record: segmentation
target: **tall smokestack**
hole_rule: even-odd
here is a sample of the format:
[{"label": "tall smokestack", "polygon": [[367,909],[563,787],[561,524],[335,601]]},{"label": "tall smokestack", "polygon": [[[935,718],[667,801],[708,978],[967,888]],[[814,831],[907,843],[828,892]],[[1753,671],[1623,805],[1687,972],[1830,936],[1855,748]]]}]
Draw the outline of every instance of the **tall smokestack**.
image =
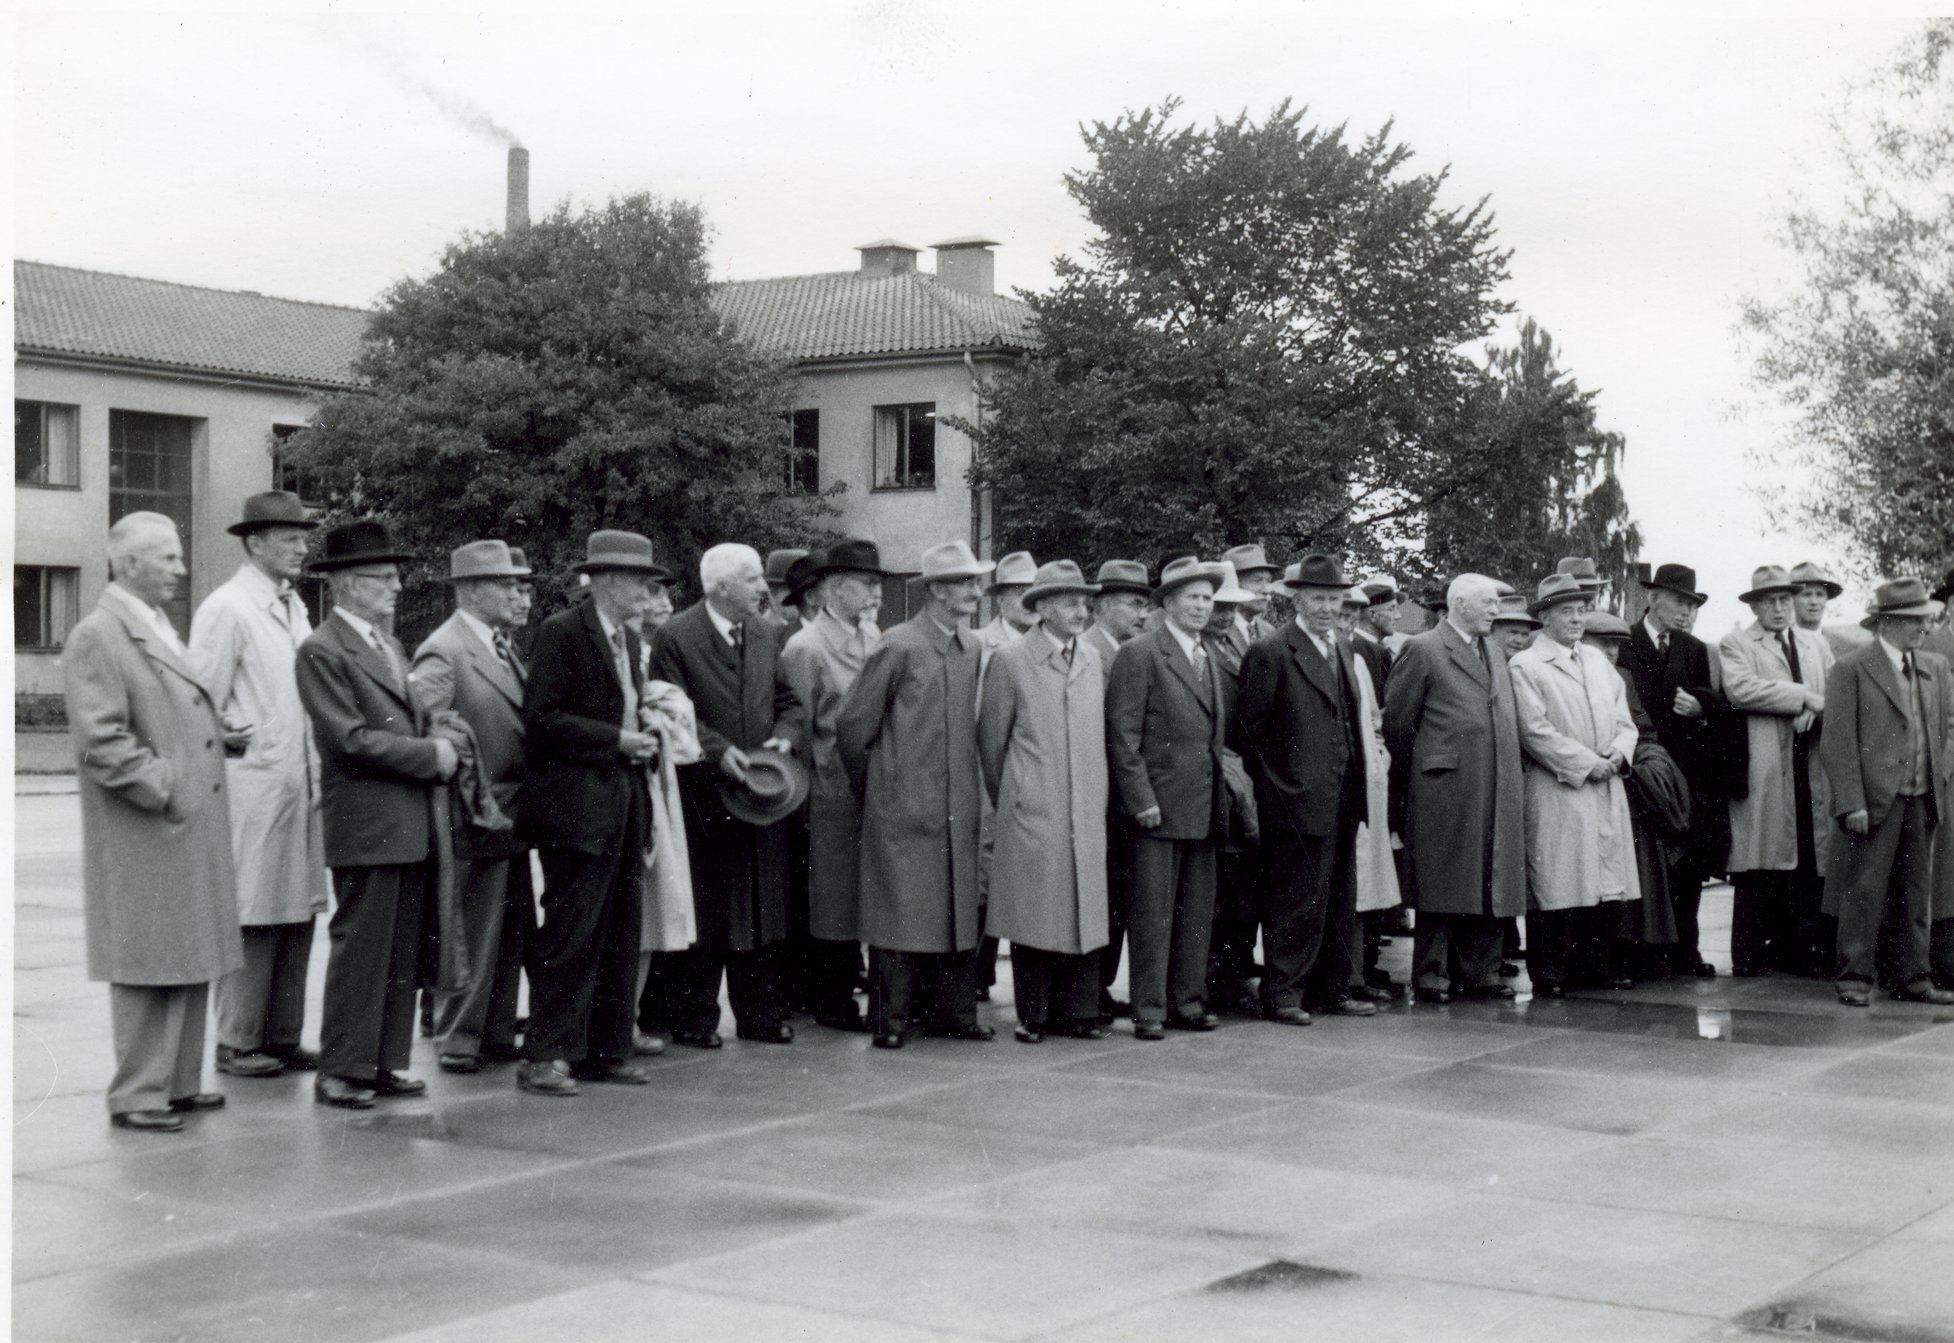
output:
[{"label": "tall smokestack", "polygon": [[507,157],[506,233],[513,234],[525,231],[530,224],[529,201],[529,152],[521,146],[510,146]]}]

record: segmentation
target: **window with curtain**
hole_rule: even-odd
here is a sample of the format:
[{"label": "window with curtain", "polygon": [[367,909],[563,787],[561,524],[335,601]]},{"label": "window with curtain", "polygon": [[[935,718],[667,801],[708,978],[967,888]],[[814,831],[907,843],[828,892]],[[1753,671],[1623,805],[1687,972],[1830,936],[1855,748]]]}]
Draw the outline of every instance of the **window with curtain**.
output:
[{"label": "window with curtain", "polygon": [[934,487],[936,410],[933,402],[874,407],[874,488],[879,490],[894,489],[928,489]]},{"label": "window with curtain", "polygon": [[820,492],[819,453],[819,409],[804,409],[792,411],[788,417],[790,445],[785,474],[786,493],[800,495],[814,495]]},{"label": "window with curtain", "polygon": [[41,487],[77,487],[79,482],[78,406],[18,399],[15,403],[16,427],[16,480],[18,485]]},{"label": "window with curtain", "polygon": [[59,650],[79,618],[79,571],[74,568],[59,568],[21,565],[14,569],[16,648],[24,650]]}]

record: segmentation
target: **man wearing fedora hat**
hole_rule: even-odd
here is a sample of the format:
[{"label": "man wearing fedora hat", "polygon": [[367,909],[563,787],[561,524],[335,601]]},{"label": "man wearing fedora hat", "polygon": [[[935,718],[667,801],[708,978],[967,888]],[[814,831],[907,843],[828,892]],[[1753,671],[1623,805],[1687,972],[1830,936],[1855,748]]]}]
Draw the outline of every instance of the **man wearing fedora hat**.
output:
[{"label": "man wearing fedora hat", "polygon": [[1234,606],[1227,636],[1234,649],[1234,657],[1237,664],[1252,644],[1269,633],[1273,627],[1265,617],[1270,590],[1281,573],[1280,567],[1270,562],[1262,545],[1251,543],[1232,547],[1222,553],[1221,562],[1232,565],[1238,586],[1249,595]]},{"label": "man wearing fedora hat", "polygon": [[1264,972],[1260,991],[1262,1015],[1281,1024],[1308,1025],[1313,1012],[1360,1016],[1375,1015],[1375,1004],[1350,997],[1350,951],[1356,900],[1355,835],[1368,815],[1367,758],[1360,739],[1360,694],[1350,651],[1337,637],[1337,621],[1351,584],[1335,558],[1313,553],[1291,565],[1281,584],[1296,600],[1296,620],[1253,646],[1244,660],[1232,740],[1254,779],[1263,849]]},{"label": "man wearing fedora hat", "polygon": [[438,842],[433,830],[433,790],[455,774],[460,759],[453,743],[430,730],[428,717],[411,690],[405,653],[389,629],[400,589],[399,565],[404,559],[380,521],[353,521],[329,529],[311,569],[328,577],[334,611],[298,650],[297,683],[321,756],[322,818],[327,861],[333,872],[334,899],[315,1100],[338,1108],[371,1109],[376,1097],[423,1095],[427,1084],[404,1074],[411,1052],[420,957],[433,919]]},{"label": "man wearing fedora hat", "polygon": [[[1687,976],[1713,977],[1716,972],[1699,951],[1698,915],[1704,883],[1725,869],[1732,833],[1728,798],[1742,791],[1742,722],[1720,685],[1718,657],[1690,631],[1707,595],[1697,590],[1695,569],[1680,563],[1659,564],[1645,586],[1649,604],[1643,618],[1634,622],[1617,664],[1635,684],[1638,698],[1655,725],[1657,738],[1688,782],[1691,795],[1690,825],[1665,874],[1678,937],[1667,953],[1667,970]],[[1648,965],[1651,974],[1663,967]]]},{"label": "man wearing fedora hat", "polygon": [[206,597],[191,622],[189,647],[202,661],[212,695],[224,719],[253,726],[244,755],[226,761],[244,964],[217,984],[217,1071],[243,1077],[277,1075],[283,1068],[312,1069],[317,1056],[300,1045],[315,916],[327,908],[328,888],[317,786],[318,755],[296,681],[296,652],[313,631],[294,584],[303,574],[313,523],[296,494],[272,490],[246,499],[242,519],[226,530],[239,538],[245,555],[237,573]]},{"label": "man wearing fedora hat", "polygon": [[1113,788],[1129,830],[1131,893],[1128,922],[1129,980],[1136,1039],[1164,1040],[1166,1027],[1212,1031],[1220,1022],[1208,1009],[1205,995],[1216,886],[1216,853],[1227,828],[1228,808],[1221,763],[1232,706],[1229,689],[1201,641],[1218,581],[1216,569],[1189,555],[1164,563],[1151,599],[1164,615],[1155,628],[1124,645],[1114,660],[1106,691],[1108,753]]},{"label": "man wearing fedora hat", "polygon": [[[1152,588],[1144,562],[1111,558],[1101,563],[1093,581],[1099,592],[1091,599],[1094,621],[1081,640],[1097,652],[1103,672],[1108,674],[1121,647],[1141,633],[1149,609]],[[1100,955],[1100,1010],[1103,1023],[1130,1012],[1130,1003],[1115,999],[1111,991],[1120,967],[1130,900],[1130,873],[1128,865],[1131,843],[1115,792],[1109,792],[1107,827],[1108,943]]]},{"label": "man wearing fedora hat", "polygon": [[976,560],[966,543],[952,540],[923,551],[918,579],[926,599],[917,615],[888,631],[859,674],[835,724],[835,747],[863,808],[860,853],[860,929],[870,955],[871,1028],[875,1048],[900,1049],[919,1008],[928,1013],[926,1030],[952,1039],[989,1040],[995,1032],[978,1022],[975,953],[981,936],[978,879],[982,778],[977,749],[978,639],[966,624],[975,613],[993,563]]},{"label": "man wearing fedora hat", "polygon": [[[1837,995],[1843,1005],[1866,1006],[1876,978],[1885,980],[1896,998],[1945,1005],[1954,1004],[1954,991],[1933,986],[1930,958],[1935,845],[1943,844],[1950,800],[1954,798],[1954,764],[1949,757],[1949,717],[1954,696],[1947,659],[1921,649],[1928,627],[1945,609],[1917,578],[1881,583],[1864,623],[1875,633],[1873,642],[1841,659],[1826,684],[1824,732],[1819,749],[1831,790],[1830,810],[1840,824],[1825,891],[1826,906],[1838,917]],[[1881,942],[1893,947],[1898,965],[1881,966]]]},{"label": "man wearing fedora hat", "polygon": [[1098,953],[1107,940],[1105,832],[1102,822],[1108,803],[1103,672],[1095,652],[1079,640],[1090,618],[1088,599],[1097,593],[1075,562],[1061,559],[1041,566],[1022,601],[1041,622],[997,654],[984,684],[978,731],[980,762],[997,817],[989,915],[992,931],[1010,942],[1018,1041],[1037,1044],[1048,1030],[1085,1038],[1100,1039]]},{"label": "man wearing fedora hat", "polygon": [[802,994],[818,1025],[849,1032],[865,1029],[853,996],[860,960],[861,918],[858,880],[861,806],[836,747],[836,728],[843,703],[883,635],[876,622],[885,571],[875,542],[850,538],[813,553],[804,611],[813,613],[782,649],[781,665],[808,717],[806,757],[814,776],[806,814],[808,851],[807,931],[801,981]]},{"label": "man wearing fedora hat", "polygon": [[[1208,1005],[1212,1008],[1226,1007],[1252,1015],[1260,1014],[1252,983],[1257,971],[1254,955],[1260,916],[1261,892],[1259,839],[1252,821],[1255,809],[1253,784],[1239,755],[1230,747],[1222,756],[1225,780],[1230,793],[1231,815],[1248,823],[1236,824],[1221,838],[1217,854],[1216,909],[1210,940]],[[1213,659],[1232,703],[1239,688],[1243,654],[1248,646],[1239,640],[1247,628],[1242,612],[1267,602],[1241,584],[1231,561],[1223,560],[1213,566],[1220,576],[1202,643]],[[1265,636],[1267,628],[1256,624],[1256,638]],[[1259,555],[1260,547],[1241,547],[1249,551]]]},{"label": "man wearing fedora hat", "polygon": [[1365,660],[1371,672],[1373,684],[1381,695],[1396,653],[1394,645],[1402,642],[1396,637],[1401,611],[1401,595],[1394,581],[1386,576],[1363,584],[1360,589],[1364,598],[1364,606],[1358,610],[1350,633],[1352,652]]},{"label": "man wearing fedora hat", "polygon": [[[1037,616],[1025,608],[1022,598],[1036,576],[1037,563],[1028,551],[1010,552],[999,561],[986,594],[996,603],[994,618],[978,630],[979,650],[979,693],[990,663],[996,652],[1036,626]],[[988,930],[988,922],[977,955],[978,999],[986,1001],[995,984],[999,939]],[[988,905],[990,861],[994,843],[989,795],[980,791],[983,832],[979,874],[980,898]]]},{"label": "man wearing fedora hat", "polygon": [[791,1043],[781,945],[788,935],[789,838],[785,824],[756,825],[728,810],[720,780],[744,783],[750,750],[792,752],[805,738],[805,711],[780,664],[784,627],[759,616],[766,588],[760,556],[737,542],[709,547],[699,562],[702,599],[672,618],[653,640],[650,664],[653,677],[679,687],[693,702],[704,760],[678,768],[698,921],[698,941],[690,951],[669,953],[664,957],[674,1042],[692,1047],[717,1047],[721,978],[726,982],[739,1038],[766,1043]]},{"label": "man wearing fedora hat", "polygon": [[541,858],[546,886],[530,958],[530,1013],[517,1080],[519,1089],[548,1097],[575,1096],[580,1080],[634,1084],[649,1080],[643,1069],[630,1063],[641,938],[645,848],[651,813],[646,771],[657,750],[657,737],[646,729],[639,707],[644,694],[635,624],[649,607],[654,586],[672,581],[670,573],[655,562],[650,541],[640,534],[608,529],[591,533],[579,571],[588,576],[590,596],[542,622],[529,663],[523,710],[526,763],[520,817]]},{"label": "man wearing fedora hat", "polygon": [[[1730,842],[1726,866],[1733,888],[1731,948],[1733,974],[1749,977],[1773,968],[1801,974],[1824,975],[1833,938],[1822,922],[1822,886],[1829,847],[1836,839],[1826,803],[1827,785],[1817,752],[1834,655],[1824,638],[1795,626],[1793,613],[1796,588],[1783,566],[1765,565],[1755,571],[1750,589],[1741,595],[1756,617],[1750,626],[1727,634],[1718,644],[1723,684],[1731,708],[1742,716],[1747,743],[1745,786],[1729,803]],[[1692,779],[1693,814],[1701,804]]]},{"label": "man wearing fedora hat", "polygon": [[[530,574],[502,540],[476,540],[452,551],[448,578],[454,592],[455,612],[414,651],[413,682],[418,699],[431,714],[453,709],[468,724],[474,738],[477,767],[501,813],[514,817],[527,760],[522,715],[526,669],[510,638],[522,603],[521,584]],[[527,838],[516,830],[484,830],[456,807],[451,830],[457,867],[455,879],[468,955],[469,983],[436,996],[434,1034],[440,1067],[456,1074],[477,1071],[482,1061],[514,1061],[517,998],[524,955],[534,925],[534,900]]]},{"label": "man wearing fedora hat", "polygon": [[767,585],[768,597],[760,615],[781,627],[788,635],[802,626],[802,615],[799,609],[800,592],[793,585],[794,567],[806,559],[809,551],[797,548],[782,548],[769,551],[763,565]]}]

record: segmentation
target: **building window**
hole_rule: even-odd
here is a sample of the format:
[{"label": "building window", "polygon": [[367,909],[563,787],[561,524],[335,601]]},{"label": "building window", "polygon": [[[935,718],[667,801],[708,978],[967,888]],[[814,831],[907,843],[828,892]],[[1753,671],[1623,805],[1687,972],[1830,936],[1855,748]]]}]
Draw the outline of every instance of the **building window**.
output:
[{"label": "building window", "polygon": [[306,489],[304,476],[291,462],[287,449],[288,441],[305,426],[275,423],[271,428],[272,488],[292,492],[309,505],[316,506]]},{"label": "building window", "polygon": [[78,487],[79,483],[78,406],[17,399],[15,403],[16,425],[16,484],[42,487]]},{"label": "building window", "polygon": [[792,411],[788,418],[790,441],[785,471],[787,494],[814,495],[820,492],[819,463],[819,409],[805,409]]},{"label": "building window", "polygon": [[[192,565],[193,508],[192,449],[195,419],[127,411],[110,410],[109,517],[110,523],[134,511],[153,511],[170,517],[177,524],[186,569]],[[186,579],[179,587],[178,596],[164,607],[180,632],[188,631],[191,606],[191,583]]]},{"label": "building window", "polygon": [[58,650],[79,618],[79,571],[74,568],[16,566],[14,570],[16,650]]},{"label": "building window", "polygon": [[934,402],[874,407],[875,489],[926,489],[934,487],[936,413]]}]

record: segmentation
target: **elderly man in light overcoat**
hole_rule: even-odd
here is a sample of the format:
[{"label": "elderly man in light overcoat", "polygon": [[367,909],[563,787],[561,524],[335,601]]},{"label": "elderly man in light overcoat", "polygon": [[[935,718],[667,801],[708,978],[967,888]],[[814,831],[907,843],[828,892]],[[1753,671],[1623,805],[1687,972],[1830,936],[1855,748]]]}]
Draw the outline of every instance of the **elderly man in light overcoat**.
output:
[{"label": "elderly man in light overcoat", "polygon": [[114,576],[97,607],[70,631],[62,661],[70,724],[76,748],[82,821],[83,887],[88,977],[109,984],[116,1069],[107,1094],[112,1124],[151,1132],[181,1129],[181,1112],[217,1108],[223,1096],[199,1092],[209,983],[239,968],[241,954],[224,762],[226,750],[243,746],[241,734],[227,739],[213,695],[161,609],[187,575],[175,524],[158,513],[132,513],[110,528],[109,547]]},{"label": "elderly man in light overcoat", "polygon": [[317,1056],[300,1045],[315,915],[327,909],[328,884],[318,798],[318,757],[295,678],[296,651],[312,633],[308,614],[293,585],[303,573],[312,523],[297,495],[272,490],[245,500],[242,520],[226,529],[242,542],[246,557],[234,576],[206,597],[193,618],[189,641],[224,718],[253,726],[246,753],[227,762],[243,960],[240,971],[218,983],[217,1071],[251,1078],[316,1067]]},{"label": "elderly man in light overcoat", "polygon": [[[1395,660],[1385,691],[1384,731],[1392,761],[1394,826],[1406,844],[1407,901],[1416,911],[1413,970],[1417,996],[1425,1002],[1449,1002],[1456,987],[1467,996],[1512,997],[1512,989],[1498,981],[1503,919],[1525,913],[1526,860],[1521,752],[1514,697],[1507,664],[1487,642],[1500,599],[1492,578],[1468,573],[1455,579],[1447,592],[1447,614],[1431,629],[1406,639]],[[1454,986],[1448,962],[1456,955],[1461,984]]]}]

